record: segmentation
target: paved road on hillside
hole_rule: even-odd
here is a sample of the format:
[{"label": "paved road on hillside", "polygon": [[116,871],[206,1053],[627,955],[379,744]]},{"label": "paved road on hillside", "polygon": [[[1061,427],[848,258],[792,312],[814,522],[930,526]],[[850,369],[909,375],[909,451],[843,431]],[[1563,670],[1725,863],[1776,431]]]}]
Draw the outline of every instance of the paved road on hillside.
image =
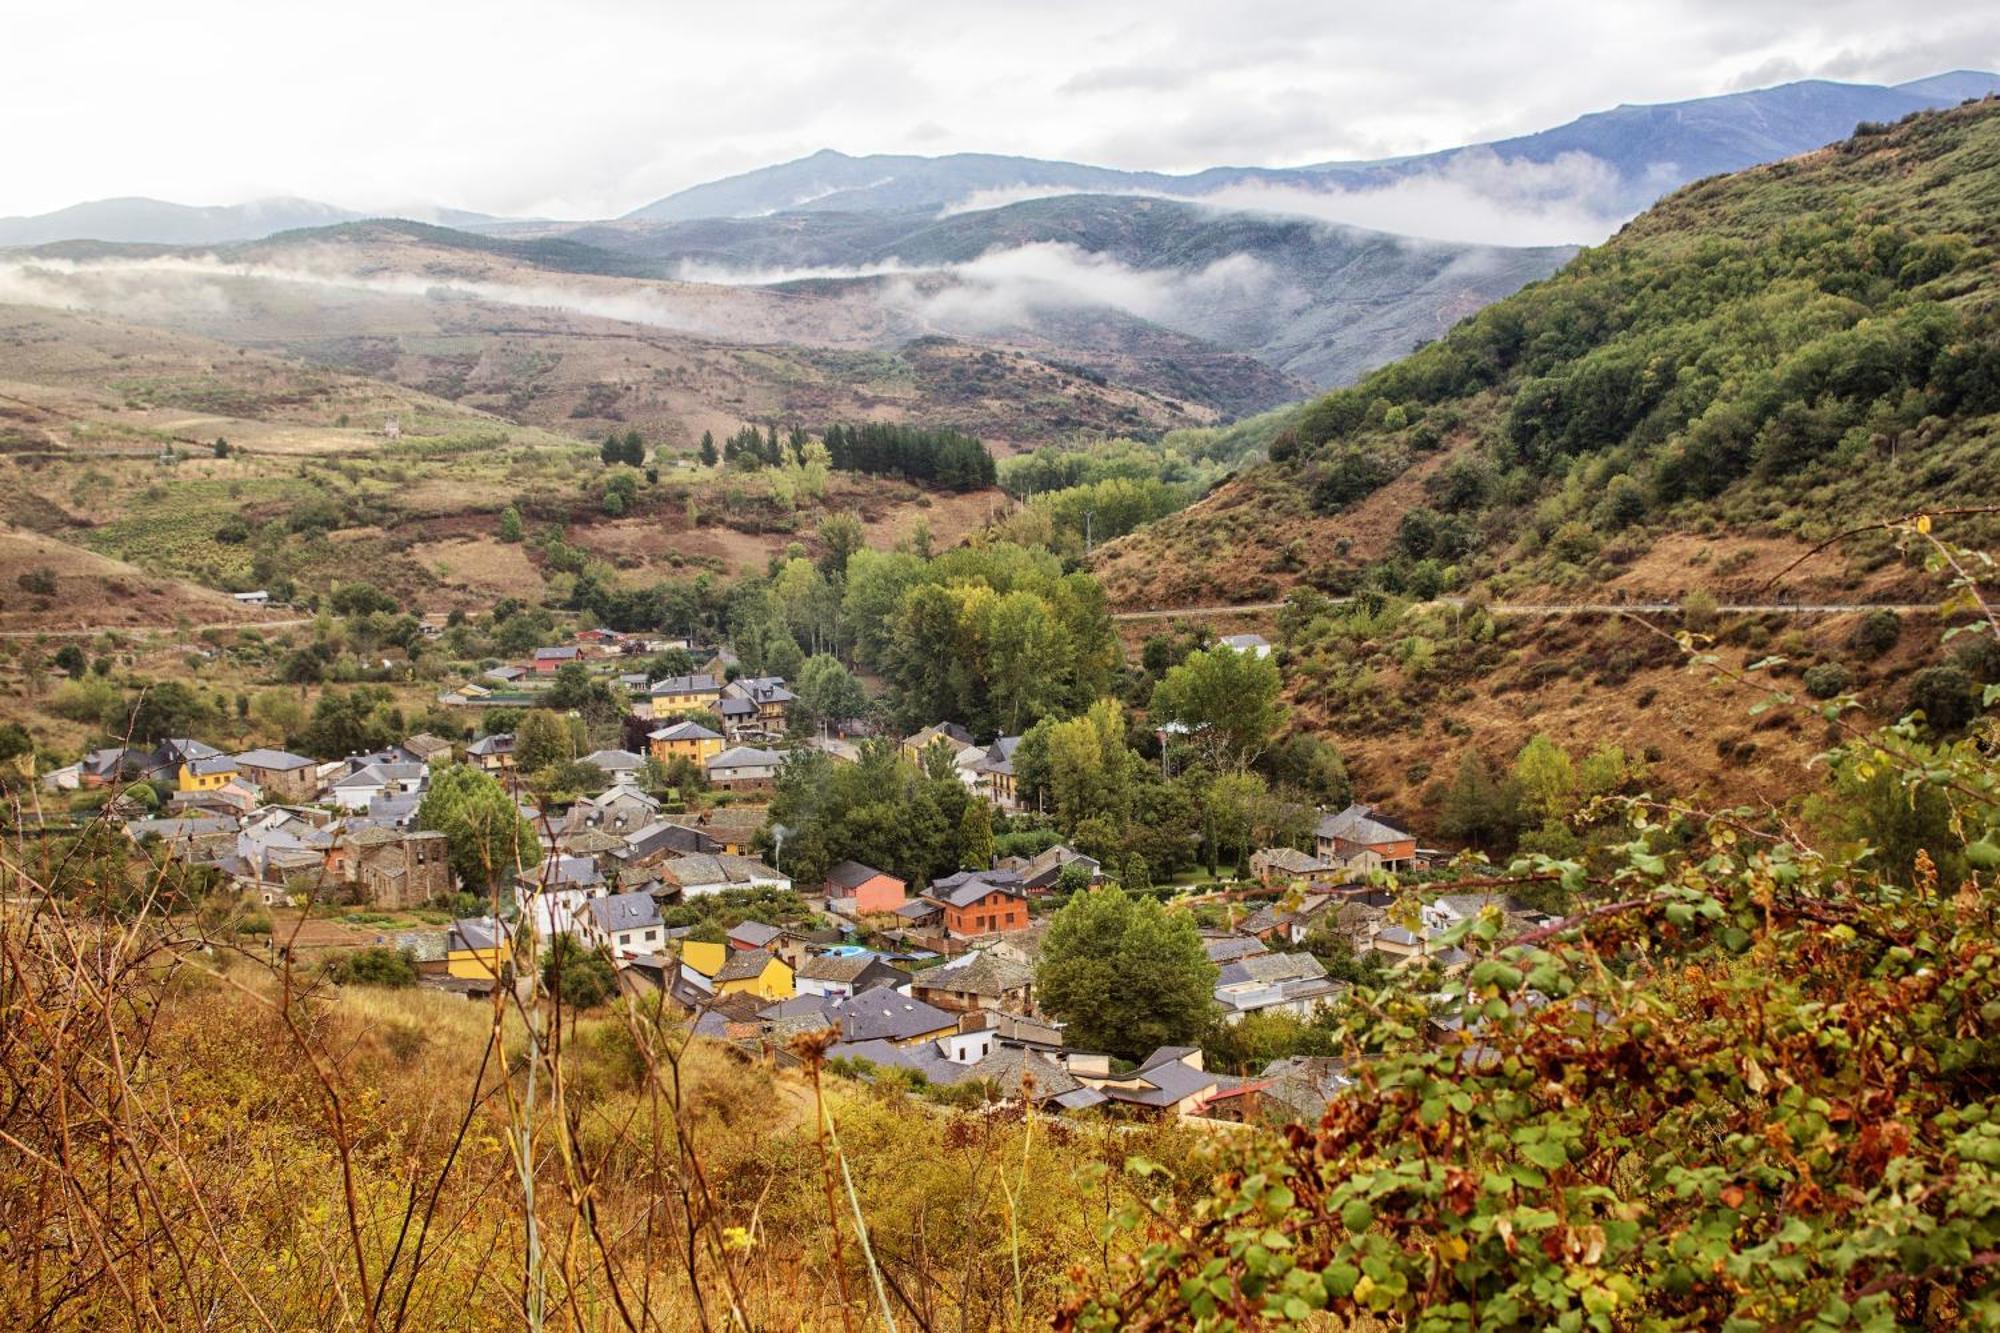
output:
[{"label": "paved road on hillside", "polygon": [[[1497,616],[1556,616],[1576,614],[1666,614],[1679,612],[1679,604],[1670,602],[1632,602],[1628,603],[1500,603],[1487,605],[1488,612]],[[1886,610],[1902,614],[1922,613],[1936,609],[1928,604],[1886,603],[1740,603],[1717,605],[1718,614],[1827,615]],[[1115,621],[1169,620],[1185,617],[1224,616],[1275,612],[1286,606],[1282,601],[1243,604],[1143,610],[1112,613]],[[1433,605],[1467,606],[1465,599],[1442,599]],[[1332,598],[1334,604],[1347,604],[1353,598]]]}]

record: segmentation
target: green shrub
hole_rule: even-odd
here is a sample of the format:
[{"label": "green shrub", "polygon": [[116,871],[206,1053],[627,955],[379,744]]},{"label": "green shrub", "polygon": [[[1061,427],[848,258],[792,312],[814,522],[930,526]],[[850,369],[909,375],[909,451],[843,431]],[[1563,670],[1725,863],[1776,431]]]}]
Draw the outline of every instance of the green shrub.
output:
[{"label": "green shrub", "polygon": [[1851,672],[1841,663],[1822,663],[1806,670],[1803,676],[1804,688],[1813,698],[1828,699],[1845,692],[1851,683]]}]

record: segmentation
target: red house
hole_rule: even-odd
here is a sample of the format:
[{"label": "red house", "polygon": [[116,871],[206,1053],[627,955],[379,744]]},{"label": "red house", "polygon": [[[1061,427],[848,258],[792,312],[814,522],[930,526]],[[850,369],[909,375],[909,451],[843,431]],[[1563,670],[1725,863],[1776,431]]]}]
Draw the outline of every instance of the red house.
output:
[{"label": "red house", "polygon": [[579,660],[579,649],[573,645],[536,648],[530,663],[533,671],[537,675],[553,675],[564,665]]},{"label": "red house", "polygon": [[840,863],[829,871],[824,887],[829,910],[851,918],[873,914],[894,912],[906,902],[907,883],[901,879],[849,859]]},{"label": "red house", "polygon": [[1028,929],[1030,921],[1027,899],[1017,877],[1003,872],[962,872],[934,882],[924,898],[941,909],[946,933],[955,938],[969,938]]}]

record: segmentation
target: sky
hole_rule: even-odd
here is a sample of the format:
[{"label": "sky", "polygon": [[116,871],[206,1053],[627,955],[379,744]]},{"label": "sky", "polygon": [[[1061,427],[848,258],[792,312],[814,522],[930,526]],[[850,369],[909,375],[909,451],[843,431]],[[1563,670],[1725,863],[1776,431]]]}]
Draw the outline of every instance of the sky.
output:
[{"label": "sky", "polygon": [[1956,68],[2000,68],[2000,11],[1988,0],[1893,4],[1847,0],[1433,0],[1429,3],[1238,0],[759,0],[736,4],[599,0],[342,0],[341,5],[192,0],[176,5],[103,0],[75,5],[21,2],[7,12],[8,77],[0,82],[0,125],[8,126],[0,214],[37,213],[88,199],[137,194],[200,205],[292,194],[371,212],[443,205],[513,216],[612,217],[691,184],[833,147],[849,153],[989,151],[1176,172],[1220,164],[1286,165],[1427,151],[1541,129],[1621,103],[1677,100],[1807,77],[1890,83]]}]

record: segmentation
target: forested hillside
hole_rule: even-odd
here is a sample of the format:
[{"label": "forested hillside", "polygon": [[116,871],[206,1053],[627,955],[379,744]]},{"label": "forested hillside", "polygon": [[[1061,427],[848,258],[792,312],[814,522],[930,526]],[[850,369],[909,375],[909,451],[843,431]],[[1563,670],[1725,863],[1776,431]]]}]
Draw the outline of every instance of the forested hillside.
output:
[{"label": "forested hillside", "polygon": [[1271,458],[1201,505],[1107,551],[1100,567],[1122,603],[1171,605],[1269,596],[1290,584],[1428,595],[1487,582],[1501,596],[1534,584],[1574,588],[1613,583],[1665,533],[1691,531],[1820,541],[1854,519],[1992,494],[2000,480],[1993,414],[2000,409],[2000,316],[1995,309],[1995,217],[2000,215],[2000,102],[1992,99],[1861,131],[1843,145],[1684,189],[1560,272],[1463,322],[1437,343],[1307,406]]}]

